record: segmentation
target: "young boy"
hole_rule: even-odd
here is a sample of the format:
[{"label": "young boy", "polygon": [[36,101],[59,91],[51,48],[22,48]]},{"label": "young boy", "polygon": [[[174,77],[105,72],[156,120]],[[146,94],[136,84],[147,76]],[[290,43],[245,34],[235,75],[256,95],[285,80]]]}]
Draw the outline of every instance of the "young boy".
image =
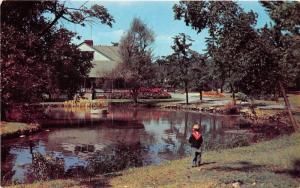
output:
[{"label": "young boy", "polygon": [[194,153],[193,163],[192,167],[200,166],[201,162],[201,147],[203,140],[199,124],[194,124],[192,129],[192,133],[189,139],[189,143],[190,143],[192,148],[192,152]]}]

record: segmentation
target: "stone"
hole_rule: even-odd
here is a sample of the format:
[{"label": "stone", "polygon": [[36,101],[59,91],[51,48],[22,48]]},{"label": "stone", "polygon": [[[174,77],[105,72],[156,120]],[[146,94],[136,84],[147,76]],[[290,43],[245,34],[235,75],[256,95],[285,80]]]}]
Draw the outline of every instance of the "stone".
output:
[{"label": "stone", "polygon": [[240,188],[241,184],[240,182],[234,182],[236,183],[232,183],[232,186],[235,188]]}]

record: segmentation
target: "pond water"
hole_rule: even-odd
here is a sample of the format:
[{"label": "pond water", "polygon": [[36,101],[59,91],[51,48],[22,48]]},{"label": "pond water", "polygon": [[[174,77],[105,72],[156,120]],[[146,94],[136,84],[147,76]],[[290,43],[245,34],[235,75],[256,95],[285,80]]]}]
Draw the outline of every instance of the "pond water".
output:
[{"label": "pond water", "polygon": [[68,109],[50,108],[46,110],[51,119],[43,123],[43,130],[39,133],[27,137],[8,140],[3,140],[1,148],[1,174],[2,184],[31,182],[35,180],[51,178],[61,178],[65,176],[73,176],[92,175],[96,173],[106,173],[134,166],[140,166],[152,164],[156,164],[190,155],[190,147],[187,140],[191,133],[191,128],[193,124],[197,122],[202,124],[202,132],[204,136],[204,151],[222,146],[226,147],[231,140],[236,136],[234,124],[239,117],[237,116],[216,116],[191,112],[168,111],[150,108],[110,107],[108,115],[91,113],[90,109]]}]

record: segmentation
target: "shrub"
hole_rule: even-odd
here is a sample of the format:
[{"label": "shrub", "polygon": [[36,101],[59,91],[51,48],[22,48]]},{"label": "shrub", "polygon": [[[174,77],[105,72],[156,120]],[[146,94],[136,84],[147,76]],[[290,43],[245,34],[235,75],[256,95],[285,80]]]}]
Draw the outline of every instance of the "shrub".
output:
[{"label": "shrub", "polygon": [[226,114],[238,114],[239,112],[239,108],[233,103],[235,102],[230,102],[228,103],[224,106],[224,110]]},{"label": "shrub", "polygon": [[42,180],[55,179],[60,178],[64,176],[64,159],[56,157],[55,158],[51,156],[47,155],[42,155],[42,154],[38,152],[33,154],[33,163],[31,167],[33,177],[35,177],[34,179],[38,180]]},{"label": "shrub", "polygon": [[241,92],[237,92],[239,93],[236,93],[236,99],[240,100],[244,102],[247,102],[248,100],[248,96],[245,94]]}]

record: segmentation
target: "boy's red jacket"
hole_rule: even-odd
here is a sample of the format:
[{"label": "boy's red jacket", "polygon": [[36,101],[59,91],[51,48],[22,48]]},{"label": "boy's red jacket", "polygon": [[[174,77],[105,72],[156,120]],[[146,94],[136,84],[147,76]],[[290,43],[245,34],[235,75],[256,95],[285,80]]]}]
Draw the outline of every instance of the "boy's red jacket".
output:
[{"label": "boy's red jacket", "polygon": [[192,145],[190,146],[198,149],[201,147],[203,140],[201,133],[202,132],[193,129],[192,132],[192,133],[189,139],[189,143]]},{"label": "boy's red jacket", "polygon": [[201,132],[193,130],[192,133],[192,134],[196,140],[199,140],[200,139],[202,135],[201,136]]}]

